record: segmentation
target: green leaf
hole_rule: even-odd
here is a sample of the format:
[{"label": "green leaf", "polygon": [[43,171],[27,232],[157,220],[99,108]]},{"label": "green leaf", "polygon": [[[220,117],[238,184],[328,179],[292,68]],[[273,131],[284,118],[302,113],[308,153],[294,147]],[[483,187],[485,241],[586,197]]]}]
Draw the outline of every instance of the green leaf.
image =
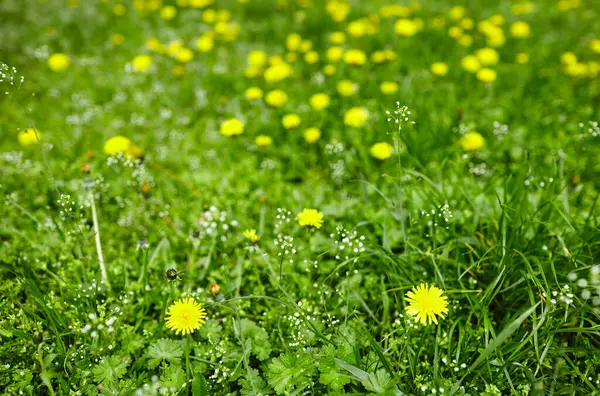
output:
[{"label": "green leaf", "polygon": [[[243,338],[246,344],[249,345],[251,352],[260,360],[264,360],[268,358],[271,352],[271,346],[269,341],[268,334],[265,330],[252,321],[247,319],[241,319],[238,326],[241,326]],[[239,327],[236,325],[236,332],[239,332]]]},{"label": "green leaf", "polygon": [[391,377],[386,371],[385,369],[380,369],[375,373],[369,373],[368,377],[362,381],[363,386],[368,390],[378,394],[381,394],[391,390],[394,385],[394,382]]},{"label": "green leaf", "polygon": [[117,380],[125,375],[127,371],[127,366],[129,365],[130,361],[129,357],[113,356],[106,358],[93,369],[94,379],[98,382],[104,385],[114,384]]},{"label": "green leaf", "polygon": [[238,378],[238,382],[242,387],[241,394],[244,395],[268,394],[273,391],[268,387],[266,382],[260,375],[259,371],[253,368],[249,368],[244,377]]},{"label": "green leaf", "polygon": [[183,351],[179,343],[170,339],[164,338],[158,340],[150,346],[147,354],[150,359],[148,363],[149,368],[154,369],[163,361],[174,364],[178,364],[183,354]]},{"label": "green leaf", "polygon": [[311,372],[314,366],[311,355],[305,352],[299,351],[295,353],[285,353],[274,359],[268,366],[268,382],[275,390],[278,395],[294,389],[308,387],[311,383]]},{"label": "green leaf", "polygon": [[493,351],[497,348],[518,329],[524,320],[531,315],[540,303],[540,302],[531,307],[506,327],[501,332],[485,349],[470,368],[465,375],[467,375],[486,359],[488,358]]},{"label": "green leaf", "polygon": [[207,396],[208,394],[207,389],[207,385],[206,381],[204,377],[201,373],[197,372],[195,372],[194,377],[192,383],[192,393],[193,395],[202,396]]},{"label": "green leaf", "polygon": [[319,370],[321,374],[319,380],[320,383],[328,386],[328,389],[335,391],[341,390],[345,385],[351,381],[350,377],[341,372],[340,373],[340,368],[336,363],[335,358],[336,352],[336,348],[330,344],[322,348],[323,355],[319,363]]},{"label": "green leaf", "polygon": [[180,365],[169,365],[164,368],[163,373],[160,378],[161,385],[174,392],[176,392],[183,388],[186,382],[186,376],[183,370]]}]

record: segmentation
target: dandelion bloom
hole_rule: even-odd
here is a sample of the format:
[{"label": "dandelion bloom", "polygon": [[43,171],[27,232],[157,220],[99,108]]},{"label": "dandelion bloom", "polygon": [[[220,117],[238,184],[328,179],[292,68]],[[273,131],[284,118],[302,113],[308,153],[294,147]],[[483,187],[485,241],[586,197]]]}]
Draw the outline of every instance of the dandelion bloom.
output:
[{"label": "dandelion bloom", "polygon": [[293,74],[293,68],[287,63],[283,62],[272,66],[265,70],[264,77],[267,82],[273,83],[281,81],[289,77]]},{"label": "dandelion bloom", "polygon": [[398,19],[394,25],[394,29],[397,34],[403,36],[412,36],[416,34],[419,28],[418,24],[416,22],[409,19]]},{"label": "dandelion bloom", "polygon": [[70,60],[68,56],[64,54],[60,53],[56,53],[51,55],[48,59],[48,65],[51,70],[55,72],[61,72],[66,70],[70,64]]},{"label": "dandelion bloom", "polygon": [[351,127],[358,128],[363,126],[366,122],[369,117],[369,113],[365,108],[361,107],[354,107],[345,112],[344,117],[344,124]]},{"label": "dandelion bloom", "polygon": [[[310,51],[306,53],[304,57],[305,62],[309,64],[314,64],[318,62],[319,60],[319,54],[315,51]],[[292,55],[296,55],[294,54],[289,54]]]},{"label": "dandelion bloom", "polygon": [[132,63],[131,61],[132,65],[133,71],[138,72],[144,72],[149,69],[152,64],[152,58],[148,55],[137,55],[137,56],[133,58]]},{"label": "dandelion bloom", "polygon": [[205,323],[206,312],[201,305],[191,298],[184,298],[175,302],[168,308],[166,320],[167,328],[176,332],[176,334],[180,334],[184,335],[189,334],[198,329]]},{"label": "dandelion bloom", "polygon": [[346,38],[344,33],[339,31],[335,31],[337,32],[332,32],[329,37],[329,40],[334,44],[340,44],[344,43]]},{"label": "dandelion bloom", "polygon": [[468,55],[464,57],[463,57],[461,61],[462,68],[471,73],[475,73],[481,68],[481,64],[475,55]]},{"label": "dandelion bloom", "polygon": [[574,53],[570,52],[566,52],[561,55],[560,60],[563,65],[568,65],[577,63],[577,57]]},{"label": "dandelion bloom", "polygon": [[495,70],[488,68],[482,68],[484,69],[480,69],[477,73],[477,79],[483,82],[488,83],[494,82],[497,78],[497,73]]},{"label": "dandelion bloom", "polygon": [[313,127],[305,129],[304,132],[304,138],[306,142],[310,144],[314,143],[319,140],[321,136],[321,131],[317,128]]},{"label": "dandelion bloom", "polygon": [[475,131],[471,131],[464,134],[460,140],[460,144],[465,151],[474,151],[482,149],[485,145],[485,140],[483,136],[479,133]]},{"label": "dandelion bloom", "polygon": [[286,103],[288,100],[288,95],[283,91],[278,89],[268,92],[265,97],[265,102],[271,106],[275,107],[279,107]]},{"label": "dandelion bloom", "polygon": [[357,88],[356,84],[349,80],[342,80],[337,83],[336,87],[339,94],[343,96],[350,96],[356,93],[357,92]]},{"label": "dandelion bloom", "polygon": [[406,308],[407,313],[412,316],[417,318],[420,323],[424,325],[432,323],[437,324],[437,316],[444,318],[448,311],[447,307],[448,305],[447,296],[443,296],[443,291],[435,286],[429,286],[423,283],[406,293],[406,300],[409,304]]},{"label": "dandelion bloom", "polygon": [[323,69],[323,73],[328,76],[334,75],[336,71],[336,67],[334,65],[328,64]]},{"label": "dandelion bloom", "polygon": [[363,51],[356,49],[350,49],[344,53],[343,58],[344,62],[350,65],[364,65],[367,59],[366,55]]},{"label": "dandelion bloom", "polygon": [[160,11],[160,17],[164,20],[170,20],[172,19],[176,16],[177,12],[177,8],[173,6],[164,6]]},{"label": "dandelion bloom", "polygon": [[380,89],[382,93],[388,95],[393,94],[397,92],[399,88],[398,84],[395,82],[389,81],[385,81],[380,84]]},{"label": "dandelion bloom", "polygon": [[594,53],[600,54],[600,39],[595,39],[590,42],[590,47]]},{"label": "dandelion bloom", "polygon": [[268,147],[272,144],[273,140],[270,136],[264,135],[260,135],[256,137],[255,142],[255,143],[259,148],[264,149]]},{"label": "dandelion bloom", "polygon": [[26,146],[34,144],[39,140],[37,139],[41,139],[41,135],[40,132],[32,128],[26,128],[18,133],[17,139],[22,146]]},{"label": "dandelion bloom", "polygon": [[293,52],[298,50],[302,41],[302,39],[300,35],[296,33],[293,33],[289,34],[286,40],[286,46],[289,51],[293,51]]},{"label": "dandelion bloom", "polygon": [[248,100],[254,100],[261,99],[263,96],[263,92],[261,88],[257,87],[249,87],[245,92],[245,94]]},{"label": "dandelion bloom", "polygon": [[340,46],[333,46],[328,49],[326,53],[327,59],[331,62],[336,62],[343,58],[344,53],[344,49]]},{"label": "dandelion bloom", "polygon": [[141,158],[143,155],[143,151],[128,138],[123,136],[115,136],[108,139],[105,143],[104,148],[104,152],[109,155],[114,155],[122,153],[131,158]]},{"label": "dandelion bloom", "polygon": [[373,145],[370,149],[370,154],[375,158],[380,160],[384,160],[390,157],[391,157],[392,153],[393,153],[393,149],[392,145],[386,142],[381,142]]},{"label": "dandelion bloom", "polygon": [[212,35],[208,34],[204,34],[198,38],[196,42],[196,45],[199,51],[204,52],[210,52],[214,47],[214,39]]},{"label": "dandelion bloom", "polygon": [[260,237],[257,233],[255,229],[248,229],[244,231],[244,235],[249,241],[253,243],[257,243],[260,239]]},{"label": "dandelion bloom", "polygon": [[178,61],[184,63],[188,63],[193,60],[194,54],[192,50],[184,47],[180,49],[177,53],[175,57]]},{"label": "dandelion bloom", "polygon": [[225,136],[233,136],[241,134],[244,132],[244,125],[239,119],[235,118],[231,118],[224,121],[220,126],[220,133]]},{"label": "dandelion bloom", "polygon": [[499,57],[498,53],[495,49],[491,48],[482,48],[476,52],[476,55],[481,64],[486,66],[493,65],[497,64],[499,61]]},{"label": "dandelion bloom", "polygon": [[525,38],[529,36],[530,34],[530,28],[529,24],[523,21],[516,21],[511,25],[510,30],[512,36],[516,38]]},{"label": "dandelion bloom", "polygon": [[248,54],[247,61],[250,66],[261,67],[265,64],[267,60],[267,53],[261,50],[253,50]]},{"label": "dandelion bloom", "polygon": [[300,226],[307,227],[313,227],[319,229],[322,225],[324,221],[324,214],[319,212],[315,209],[308,209],[304,208],[303,211],[297,214],[297,219]]},{"label": "dandelion bloom", "polygon": [[105,143],[104,148],[104,152],[109,155],[119,154],[127,151],[132,144],[131,140],[126,137],[122,136],[115,136],[108,139]]},{"label": "dandelion bloom", "polygon": [[301,122],[301,118],[296,114],[286,114],[282,119],[282,125],[287,129],[289,129],[297,127]]},{"label": "dandelion bloom", "polygon": [[309,101],[310,104],[313,109],[318,110],[322,110],[328,107],[330,103],[330,97],[327,95],[323,93],[319,93],[312,95]]},{"label": "dandelion bloom", "polygon": [[440,76],[444,76],[448,73],[448,69],[449,69],[447,64],[442,62],[437,62],[432,64],[431,68],[431,72],[435,75]]}]

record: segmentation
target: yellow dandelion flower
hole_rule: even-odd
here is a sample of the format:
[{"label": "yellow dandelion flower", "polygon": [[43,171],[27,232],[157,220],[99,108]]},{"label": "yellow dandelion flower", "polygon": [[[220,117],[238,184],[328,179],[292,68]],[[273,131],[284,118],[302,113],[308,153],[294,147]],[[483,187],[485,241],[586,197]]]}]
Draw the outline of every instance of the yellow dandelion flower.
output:
[{"label": "yellow dandelion flower", "polygon": [[358,89],[356,84],[349,80],[342,80],[337,83],[336,87],[339,94],[343,96],[350,96],[356,93]]},{"label": "yellow dandelion flower", "polygon": [[204,34],[196,40],[196,45],[199,51],[204,52],[210,52],[214,47],[214,39],[212,35],[206,34]]},{"label": "yellow dandelion flower", "polygon": [[208,24],[212,24],[216,22],[217,18],[217,13],[215,10],[211,9],[207,9],[202,13],[201,18],[202,16],[202,21]]},{"label": "yellow dandelion flower", "polygon": [[369,113],[365,108],[361,107],[353,107],[344,113],[344,124],[351,127],[357,128],[361,127],[365,124],[369,117]]},{"label": "yellow dandelion flower", "polygon": [[297,214],[297,220],[300,226],[305,227],[313,227],[319,229],[322,225],[324,221],[324,217],[323,213],[318,212],[318,210],[314,209],[309,209],[305,208],[301,212]]},{"label": "yellow dandelion flower", "polygon": [[392,155],[393,151],[393,149],[392,145],[386,142],[381,142],[373,145],[370,149],[370,153],[373,157],[377,159],[382,160],[388,159]]},{"label": "yellow dandelion flower", "polygon": [[494,82],[497,78],[497,73],[495,70],[488,68],[483,68],[478,71],[476,76],[478,80],[483,81],[481,82],[489,83]]},{"label": "yellow dandelion flower", "polygon": [[180,334],[184,335],[189,334],[198,329],[205,323],[206,313],[202,305],[197,302],[193,299],[188,297],[178,300],[169,307],[167,312],[166,323],[167,328],[176,332],[176,334]]},{"label": "yellow dandelion flower", "polygon": [[385,81],[380,84],[380,91],[384,94],[388,95],[396,93],[398,91],[399,87],[397,83],[392,81]]},{"label": "yellow dandelion flower", "polygon": [[220,133],[225,136],[233,136],[241,134],[244,132],[244,125],[239,119],[235,118],[231,118],[224,121],[220,126]]},{"label": "yellow dandelion flower", "polygon": [[518,38],[525,38],[529,36],[530,34],[530,27],[528,23],[523,21],[515,21],[510,27],[510,32],[513,37]]},{"label": "yellow dandelion flower", "polygon": [[312,42],[309,40],[304,40],[300,43],[299,50],[299,51],[305,53],[311,50],[312,48]]},{"label": "yellow dandelion flower", "polygon": [[70,64],[70,60],[68,56],[64,54],[60,53],[56,53],[51,55],[48,59],[48,65],[51,70],[55,72],[61,72],[66,70]]},{"label": "yellow dandelion flower", "polygon": [[250,66],[261,67],[266,63],[267,59],[267,55],[264,51],[260,50],[253,50],[248,54],[247,61]]},{"label": "yellow dandelion flower", "polygon": [[249,100],[254,100],[261,99],[263,96],[263,91],[261,88],[257,87],[249,87],[245,92],[246,98]]},{"label": "yellow dandelion flower", "polygon": [[312,144],[316,142],[320,139],[321,135],[321,131],[318,128],[312,127],[304,130],[303,136],[307,143]]},{"label": "yellow dandelion flower", "polygon": [[343,32],[337,31],[336,32],[332,32],[329,37],[329,40],[334,44],[341,44],[345,42],[346,38],[345,34]]},{"label": "yellow dandelion flower", "polygon": [[277,90],[279,89],[268,92],[265,97],[265,102],[271,106],[276,107],[280,107],[285,104],[288,100],[288,96],[284,91],[280,90]]},{"label": "yellow dandelion flower", "polygon": [[314,64],[318,62],[319,60],[319,56],[318,52],[314,51],[310,51],[306,53],[304,57],[305,62],[309,64]]},{"label": "yellow dandelion flower", "polygon": [[260,240],[260,237],[257,233],[255,229],[248,229],[243,232],[244,236],[251,242],[255,244],[256,243]]},{"label": "yellow dandelion flower", "polygon": [[483,136],[479,133],[475,131],[471,131],[464,134],[460,140],[460,144],[465,151],[476,151],[482,149],[485,145],[485,140]]},{"label": "yellow dandelion flower", "polygon": [[481,64],[475,55],[468,55],[464,57],[463,57],[461,61],[462,68],[471,73],[475,73],[476,72],[481,68]]},{"label": "yellow dandelion flower", "polygon": [[284,128],[289,129],[297,127],[301,122],[301,118],[296,114],[286,114],[282,119],[282,124]]},{"label": "yellow dandelion flower", "polygon": [[329,48],[328,48],[326,52],[326,56],[329,61],[332,62],[336,62],[343,58],[344,50],[342,47],[338,46],[333,46]]},{"label": "yellow dandelion flower", "polygon": [[319,93],[312,95],[309,101],[310,104],[313,109],[318,110],[322,110],[328,107],[330,103],[330,97],[326,94],[322,93]]},{"label": "yellow dandelion flower", "polygon": [[178,61],[182,63],[188,63],[193,60],[194,54],[192,50],[184,47],[179,50],[175,56]]},{"label": "yellow dandelion flower", "polygon": [[595,52],[596,54],[600,54],[600,39],[593,39],[590,43],[590,47],[594,53]]},{"label": "yellow dandelion flower", "polygon": [[286,40],[286,48],[290,51],[294,52],[298,50],[302,41],[302,39],[300,35],[296,33],[292,33],[290,34],[289,34]]},{"label": "yellow dandelion flower", "polygon": [[439,76],[444,76],[448,73],[448,69],[449,69],[447,64],[442,62],[437,62],[432,64],[431,69],[432,74]]},{"label": "yellow dandelion flower", "polygon": [[134,72],[144,72],[149,69],[152,64],[152,58],[148,55],[138,55],[133,58],[133,59],[131,63]]},{"label": "yellow dandelion flower", "polygon": [[479,49],[476,53],[476,56],[482,65],[488,66],[491,65],[496,65],[499,61],[499,56],[496,50],[492,48],[481,48],[483,49]]},{"label": "yellow dandelion flower", "polygon": [[131,140],[129,138],[122,136],[115,136],[108,139],[105,143],[104,148],[104,152],[109,155],[113,155],[121,153],[127,152],[132,144]]},{"label": "yellow dandelion flower", "polygon": [[419,29],[419,25],[415,21],[408,19],[403,18],[397,20],[394,26],[394,29],[397,34],[403,36],[414,36]]},{"label": "yellow dandelion flower", "polygon": [[336,73],[336,69],[337,70],[335,65],[327,64],[323,69],[323,73],[328,76],[330,76]]},{"label": "yellow dandelion flower", "polygon": [[363,51],[356,49],[350,49],[344,53],[343,58],[344,62],[350,65],[363,65],[366,63],[366,59],[367,59],[366,55]]},{"label": "yellow dandelion flower", "polygon": [[578,62],[577,56],[574,53],[570,52],[566,52],[561,55],[560,60],[563,65],[567,65],[574,64]]},{"label": "yellow dandelion flower", "polygon": [[160,11],[160,17],[164,20],[170,20],[172,19],[176,16],[177,12],[177,8],[173,6],[164,6]]},{"label": "yellow dandelion flower", "polygon": [[435,286],[429,286],[423,283],[406,293],[406,300],[409,304],[406,308],[407,313],[417,319],[420,323],[424,325],[433,323],[438,324],[437,317],[438,315],[443,319],[448,312],[447,306],[448,306],[447,296],[443,296],[443,291]]},{"label": "yellow dandelion flower", "polygon": [[270,136],[264,135],[258,135],[255,140],[255,144],[261,149],[265,149],[271,145],[273,141],[273,140]]},{"label": "yellow dandelion flower", "polygon": [[264,77],[267,82],[278,82],[283,80],[289,77],[293,74],[293,69],[291,65],[282,61],[282,62],[272,66],[266,69],[264,73]]},{"label": "yellow dandelion flower", "polygon": [[41,135],[40,132],[32,128],[26,128],[18,133],[17,138],[19,142],[22,146],[26,146],[31,145],[37,143],[38,139],[42,140],[41,139]]}]

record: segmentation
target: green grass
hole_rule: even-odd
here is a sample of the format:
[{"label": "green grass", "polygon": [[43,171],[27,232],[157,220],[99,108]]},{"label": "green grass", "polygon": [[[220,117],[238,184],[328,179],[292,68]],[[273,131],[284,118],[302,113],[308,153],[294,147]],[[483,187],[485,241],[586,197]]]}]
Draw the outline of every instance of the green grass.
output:
[{"label": "green grass", "polygon": [[[347,23],[378,12],[382,1],[354,1],[347,22],[334,22],[320,0],[304,10],[301,1],[216,2],[211,9],[230,11],[232,20],[240,24],[240,34],[230,43],[217,36],[214,50],[203,54],[196,49],[196,38],[213,27],[201,21],[203,10],[180,6],[174,20],[164,22],[157,12],[138,13],[128,0],[125,16],[111,12],[116,2],[84,1],[73,7],[59,0],[4,2],[0,7],[0,60],[12,68],[0,86],[0,269],[0,394],[191,394],[195,395],[342,394],[567,395],[599,394],[600,326],[599,131],[590,123],[600,119],[598,78],[592,74],[573,78],[561,64],[561,55],[570,50],[587,66],[600,61],[589,42],[600,37],[599,11],[590,3],[562,12],[555,1],[537,2],[535,12],[515,17],[506,1],[462,2],[475,24],[472,47],[464,48],[448,35],[450,7],[441,1],[423,0],[411,18],[422,18],[425,28],[410,38],[394,33],[394,18],[381,18],[375,35],[347,38],[343,48],[359,48],[370,58],[362,67],[339,62],[334,76],[323,75],[330,32],[347,30]],[[292,76],[278,83],[245,76],[247,53],[256,49],[286,57],[286,36],[295,32],[310,40],[321,61],[308,65],[299,53]],[[476,23],[496,14],[504,15],[506,43],[499,48],[498,80],[486,85],[461,67],[461,58],[488,45]],[[439,286],[449,298],[449,313],[436,325],[420,326],[406,313],[405,293],[422,282]],[[179,336],[165,327],[166,307],[184,295],[191,295],[207,309],[207,322],[190,336]],[[145,48],[146,39],[155,36],[165,45],[178,38],[195,53],[180,79],[170,72],[177,60]],[[115,135],[127,136],[145,152],[138,162],[103,153],[104,142]],[[285,90],[290,100],[279,109],[245,98],[244,91],[250,86]],[[304,208],[316,208],[325,215],[322,229],[300,228],[295,216]],[[344,112],[355,106],[367,108],[370,117],[361,129],[344,125]],[[233,116],[245,121],[245,133],[232,138],[219,135],[219,123]],[[466,153],[460,145],[461,134],[474,129],[484,136],[485,148]],[[66,53],[72,62],[64,72],[51,72],[45,59],[52,53]],[[129,62],[138,54],[151,54],[154,65],[145,73],[131,73]],[[386,141],[395,147],[394,156],[381,162],[370,155],[371,145]],[[400,131],[385,113],[397,109],[396,101],[412,112]],[[510,23],[522,19],[531,25],[530,38],[511,38]],[[40,132],[40,141],[20,146],[17,132],[31,126]],[[318,112],[308,105],[311,94],[328,93],[332,104]],[[386,47],[395,51],[398,59],[375,65],[369,55]],[[357,95],[339,96],[336,84],[346,78],[360,86]],[[300,128],[284,130],[280,118],[292,112],[302,117]],[[321,128],[322,138],[308,145],[301,131],[309,127]],[[449,74],[438,78],[428,70],[433,62],[447,62]],[[399,83],[398,93],[384,96],[378,87],[385,80]],[[258,134],[273,137],[273,145],[261,150],[253,143]],[[255,246],[243,236],[245,229],[256,229],[261,239]],[[513,60],[518,52],[528,52],[530,62],[519,65]],[[122,46],[110,43],[114,32],[125,36]],[[175,268],[181,276],[168,282],[166,270]],[[440,30],[431,25],[438,16],[446,20]],[[210,283],[219,284],[220,292],[211,294]]]}]

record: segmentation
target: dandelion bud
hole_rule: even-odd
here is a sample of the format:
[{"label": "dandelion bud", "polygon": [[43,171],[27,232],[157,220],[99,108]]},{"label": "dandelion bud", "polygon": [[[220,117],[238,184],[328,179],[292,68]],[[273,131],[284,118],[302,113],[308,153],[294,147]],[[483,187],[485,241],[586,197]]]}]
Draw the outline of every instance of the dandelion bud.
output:
[{"label": "dandelion bud", "polygon": [[216,296],[220,294],[221,290],[220,286],[215,282],[214,281],[210,283],[209,288],[210,293],[214,296]]}]

